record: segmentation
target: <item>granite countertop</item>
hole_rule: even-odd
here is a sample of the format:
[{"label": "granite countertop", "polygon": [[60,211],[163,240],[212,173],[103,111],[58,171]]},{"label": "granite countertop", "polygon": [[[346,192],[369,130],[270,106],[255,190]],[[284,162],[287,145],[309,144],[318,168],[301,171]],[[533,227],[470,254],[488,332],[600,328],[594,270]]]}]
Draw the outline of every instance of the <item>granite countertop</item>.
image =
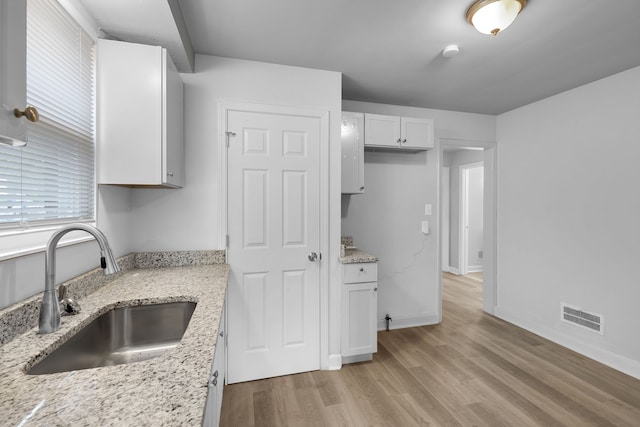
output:
[{"label": "granite countertop", "polygon": [[345,256],[339,257],[339,261],[344,264],[361,263],[378,262],[379,258],[373,255],[361,250],[356,248],[357,249],[346,249]]},{"label": "granite countertop", "polygon": [[[224,264],[164,268],[134,269],[125,272],[93,293],[79,300],[83,311],[79,315],[62,317],[61,329],[51,334],[39,335],[36,327],[20,335],[0,347],[0,417],[4,425],[101,425],[135,425],[172,426],[201,425],[208,391],[207,386],[213,359],[230,266]],[[185,334],[177,347],[154,359],[128,364],[44,375],[27,375],[24,370],[28,363],[32,364],[38,356],[51,351],[91,320],[110,307],[165,302],[172,301],[196,301],[197,305]]]}]

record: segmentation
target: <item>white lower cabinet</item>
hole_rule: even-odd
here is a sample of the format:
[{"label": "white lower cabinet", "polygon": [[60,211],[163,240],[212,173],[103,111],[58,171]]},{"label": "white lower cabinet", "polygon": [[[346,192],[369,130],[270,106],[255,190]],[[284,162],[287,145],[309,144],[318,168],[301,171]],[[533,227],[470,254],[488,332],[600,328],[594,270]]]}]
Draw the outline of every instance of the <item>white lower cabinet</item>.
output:
[{"label": "white lower cabinet", "polygon": [[371,355],[377,351],[377,263],[372,263],[343,264],[342,309],[342,329],[341,350],[343,363],[349,363],[373,359]]},{"label": "white lower cabinet", "polygon": [[222,402],[226,374],[225,376],[226,358],[225,360],[226,351],[225,309],[223,308],[219,329],[219,334],[217,340],[208,386],[208,393],[204,416],[202,425],[205,427],[218,426],[219,424]]}]

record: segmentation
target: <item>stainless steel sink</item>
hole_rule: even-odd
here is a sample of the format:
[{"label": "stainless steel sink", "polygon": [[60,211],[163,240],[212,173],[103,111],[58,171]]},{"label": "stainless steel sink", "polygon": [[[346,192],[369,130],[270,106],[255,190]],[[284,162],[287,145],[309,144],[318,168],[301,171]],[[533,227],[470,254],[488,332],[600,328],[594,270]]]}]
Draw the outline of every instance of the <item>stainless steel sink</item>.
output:
[{"label": "stainless steel sink", "polygon": [[174,302],[170,303],[114,308],[95,319],[50,354],[28,370],[27,374],[34,375],[47,374],[137,362],[154,358],[177,346],[185,332],[196,306],[196,302]]}]

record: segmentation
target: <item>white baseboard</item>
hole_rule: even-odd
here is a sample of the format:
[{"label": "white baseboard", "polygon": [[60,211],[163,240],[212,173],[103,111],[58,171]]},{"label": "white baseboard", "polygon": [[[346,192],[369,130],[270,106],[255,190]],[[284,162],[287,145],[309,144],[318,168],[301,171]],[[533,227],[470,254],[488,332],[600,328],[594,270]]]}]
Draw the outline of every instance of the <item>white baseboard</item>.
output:
[{"label": "white baseboard", "polygon": [[450,272],[450,267],[448,266],[443,266],[442,268],[442,272]]},{"label": "white baseboard", "polygon": [[328,359],[328,363],[327,370],[340,370],[342,366],[343,363],[341,354],[330,354]]},{"label": "white baseboard", "polygon": [[481,272],[483,271],[483,266],[481,265],[477,266],[469,266],[468,269],[468,273]]},{"label": "white baseboard", "polygon": [[460,273],[459,269],[451,266],[449,266],[449,272],[455,275],[460,275]]},{"label": "white baseboard", "polygon": [[[437,314],[433,313],[428,313],[423,315],[415,316],[391,316],[392,320],[389,326],[390,330],[421,326],[437,324],[439,321]],[[378,331],[382,331],[386,330],[386,323],[384,319],[378,320]]]},{"label": "white baseboard", "polygon": [[560,331],[519,317],[510,310],[496,305],[494,313],[495,316],[540,336],[562,346],[570,349],[619,371],[634,377],[640,380],[640,362],[584,342],[579,340]]},{"label": "white baseboard", "polygon": [[373,357],[372,353],[366,353],[366,354],[351,356],[343,356],[342,359],[343,364],[356,363],[366,361],[371,361]]}]

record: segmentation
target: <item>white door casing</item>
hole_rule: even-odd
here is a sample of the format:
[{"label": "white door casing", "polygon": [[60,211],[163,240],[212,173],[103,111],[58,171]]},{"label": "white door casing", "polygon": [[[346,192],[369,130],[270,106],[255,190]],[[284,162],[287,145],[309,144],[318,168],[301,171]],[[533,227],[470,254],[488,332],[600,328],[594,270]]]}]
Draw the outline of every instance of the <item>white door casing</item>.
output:
[{"label": "white door casing", "polygon": [[[227,169],[227,226],[229,238],[227,260],[231,267],[228,291],[228,382],[232,383],[319,369],[320,365],[320,186],[320,157],[321,123],[320,118],[271,112],[241,111],[228,110],[227,115],[228,148]],[[311,253],[318,253],[318,259],[312,260]]]}]

